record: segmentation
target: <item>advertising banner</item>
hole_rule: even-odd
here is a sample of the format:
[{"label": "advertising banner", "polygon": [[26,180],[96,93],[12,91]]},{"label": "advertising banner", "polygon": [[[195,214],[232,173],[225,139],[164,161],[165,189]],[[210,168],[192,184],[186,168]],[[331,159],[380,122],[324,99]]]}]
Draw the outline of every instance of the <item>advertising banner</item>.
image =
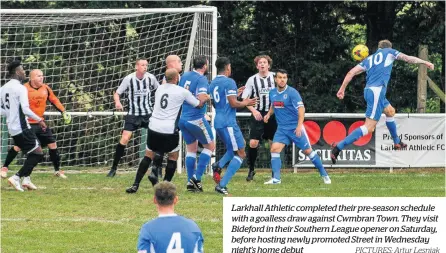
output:
[{"label": "advertising banner", "polygon": [[[319,154],[323,162],[326,167],[445,167],[445,115],[441,114],[402,114],[394,116],[397,127],[397,131],[401,140],[409,146],[403,150],[394,150],[393,145],[393,140],[386,125],[386,117],[383,115],[378,123],[374,132],[362,137],[350,145],[345,147],[340,154],[336,165],[333,165],[330,159],[332,144],[341,141],[354,130],[364,124],[364,118],[344,117],[337,117],[317,116],[317,114],[312,114],[312,116],[307,116],[304,124],[312,148]],[[294,161],[295,167],[314,167],[309,159],[303,152],[294,146]]]}]

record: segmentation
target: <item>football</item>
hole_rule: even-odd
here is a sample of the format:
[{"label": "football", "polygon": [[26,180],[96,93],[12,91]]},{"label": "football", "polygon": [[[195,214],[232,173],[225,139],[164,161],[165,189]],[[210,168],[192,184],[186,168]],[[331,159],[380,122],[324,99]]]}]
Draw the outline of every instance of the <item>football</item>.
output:
[{"label": "football", "polygon": [[352,51],[352,55],[353,59],[357,61],[361,61],[365,59],[369,54],[369,50],[367,46],[361,44],[356,46],[355,46]]}]

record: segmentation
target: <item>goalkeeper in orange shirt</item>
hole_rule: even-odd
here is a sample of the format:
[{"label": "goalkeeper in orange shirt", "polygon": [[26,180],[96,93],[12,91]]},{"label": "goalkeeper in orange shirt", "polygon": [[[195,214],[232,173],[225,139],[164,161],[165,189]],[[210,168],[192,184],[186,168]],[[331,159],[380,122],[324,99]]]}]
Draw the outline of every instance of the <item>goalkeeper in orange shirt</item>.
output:
[{"label": "goalkeeper in orange shirt", "polygon": [[[66,111],[64,107],[47,84],[43,83],[44,77],[42,71],[38,69],[35,69],[30,72],[30,81],[24,84],[28,91],[28,93],[30,108],[33,112],[43,119],[43,115],[45,111],[47,99],[61,112],[65,124],[71,123],[71,116]],[[66,178],[63,171],[60,171],[60,156],[57,149],[56,140],[50,128],[48,126],[45,131],[44,131],[35,120],[29,118],[28,120],[32,129],[35,133],[42,147],[48,146],[50,158],[54,166],[55,171],[54,175],[61,178]],[[6,178],[9,164],[11,163],[20,151],[20,147],[14,146],[8,151],[8,153],[3,166],[0,172],[1,178]]]}]

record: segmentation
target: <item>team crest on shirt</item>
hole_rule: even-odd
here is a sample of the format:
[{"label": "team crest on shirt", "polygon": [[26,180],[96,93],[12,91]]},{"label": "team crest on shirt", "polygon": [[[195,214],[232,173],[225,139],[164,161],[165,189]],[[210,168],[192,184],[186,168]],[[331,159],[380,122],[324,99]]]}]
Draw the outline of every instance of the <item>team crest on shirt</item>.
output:
[{"label": "team crest on shirt", "polygon": [[287,99],[288,96],[286,95],[288,94],[284,94],[284,99]]}]

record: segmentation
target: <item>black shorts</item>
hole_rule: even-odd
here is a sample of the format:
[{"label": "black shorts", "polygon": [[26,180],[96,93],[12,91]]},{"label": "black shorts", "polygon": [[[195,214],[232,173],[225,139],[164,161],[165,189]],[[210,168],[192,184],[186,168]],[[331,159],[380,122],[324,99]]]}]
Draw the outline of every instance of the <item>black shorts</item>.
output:
[{"label": "black shorts", "polygon": [[36,136],[34,132],[30,129],[26,129],[21,133],[12,137],[13,139],[14,145],[19,147],[23,153],[27,154],[35,150],[40,145]]},{"label": "black shorts", "polygon": [[140,128],[148,128],[149,120],[151,115],[150,114],[148,115],[140,116],[130,115],[126,115],[125,117],[124,130],[128,131],[132,131],[132,132],[137,130]]},{"label": "black shorts", "polygon": [[[268,123],[264,123],[264,121],[257,121],[254,116],[251,116],[250,123],[250,128],[249,139],[260,140],[264,139],[267,140],[273,140],[277,127],[277,125],[274,114],[270,117]],[[264,117],[267,113],[268,112],[261,112],[262,116]]]},{"label": "black shorts", "polygon": [[48,145],[49,144],[57,142],[50,128],[48,126],[44,132],[42,128],[41,128],[39,124],[30,124],[31,128],[35,134],[40,143],[41,146],[44,147]]},{"label": "black shorts", "polygon": [[147,138],[147,149],[151,150],[158,153],[169,153],[177,150],[179,146],[179,135],[178,133],[170,134],[161,133],[148,129]]}]

